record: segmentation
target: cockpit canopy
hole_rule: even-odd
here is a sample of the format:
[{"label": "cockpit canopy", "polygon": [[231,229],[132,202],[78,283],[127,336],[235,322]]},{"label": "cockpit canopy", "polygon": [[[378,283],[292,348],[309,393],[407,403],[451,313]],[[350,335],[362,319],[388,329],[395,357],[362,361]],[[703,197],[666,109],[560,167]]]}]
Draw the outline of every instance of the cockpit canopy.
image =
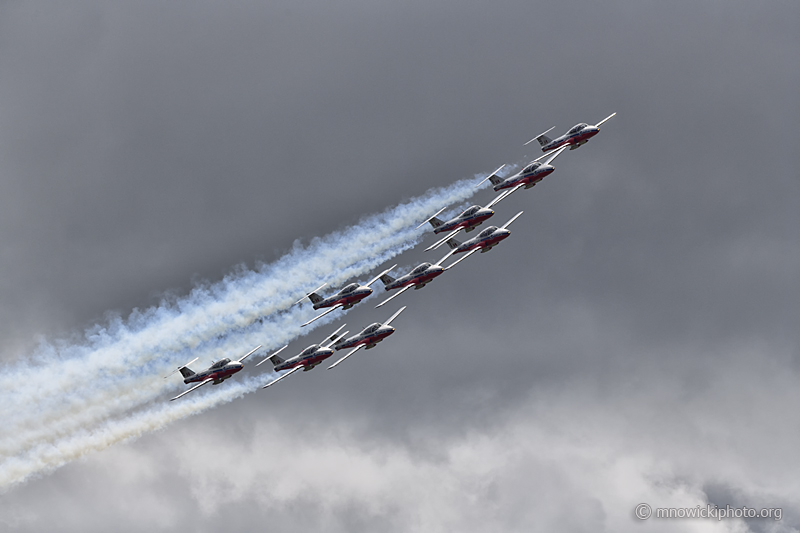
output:
[{"label": "cockpit canopy", "polygon": [[364,334],[371,334],[378,330],[381,326],[381,324],[379,323],[374,323],[366,328],[364,331]]},{"label": "cockpit canopy", "polygon": [[580,123],[575,126],[569,130],[568,134],[573,134],[578,132],[588,126],[588,124],[584,123]]},{"label": "cockpit canopy", "polygon": [[431,265],[431,263],[425,262],[413,269],[412,274],[419,274],[427,270]]},{"label": "cockpit canopy", "polygon": [[223,367],[232,361],[228,358],[224,358],[220,360],[213,363],[210,368],[213,369],[217,369]]},{"label": "cockpit canopy", "polygon": [[523,174],[526,174],[532,172],[540,166],[542,164],[539,162],[533,162],[526,166],[523,170]]},{"label": "cockpit canopy", "polygon": [[493,226],[491,226],[481,231],[481,232],[478,236],[479,238],[483,238],[487,237],[492,234],[496,229],[497,231],[497,227]]},{"label": "cockpit canopy", "polygon": [[313,353],[318,349],[319,345],[315,344],[306,348],[306,349],[300,354],[304,356],[309,355]]},{"label": "cockpit canopy", "polygon": [[343,288],[340,292],[343,293],[348,293],[352,292],[358,288],[360,284],[356,283],[351,283]]},{"label": "cockpit canopy", "polygon": [[462,213],[463,216],[470,216],[476,213],[480,210],[480,206],[474,205],[469,208]]}]

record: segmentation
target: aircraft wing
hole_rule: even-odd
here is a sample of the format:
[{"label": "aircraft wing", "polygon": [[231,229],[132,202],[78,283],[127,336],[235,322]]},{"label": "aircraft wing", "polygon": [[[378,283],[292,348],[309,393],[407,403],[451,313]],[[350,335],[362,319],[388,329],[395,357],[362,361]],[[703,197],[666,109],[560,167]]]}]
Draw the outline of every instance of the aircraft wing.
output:
[{"label": "aircraft wing", "polygon": [[335,367],[362,348],[365,346],[363,344],[358,346],[349,352],[343,357],[328,367],[328,369],[331,369]]},{"label": "aircraft wing", "polygon": [[447,206],[445,206],[420,224],[416,229],[418,229],[435,217],[442,213],[446,208],[447,210]]},{"label": "aircraft wing", "polygon": [[169,401],[173,401],[187,394],[208,383],[213,381],[213,377],[203,381],[173,398]]},{"label": "aircraft wing", "polygon": [[336,304],[336,305],[332,307],[324,312],[305,323],[300,326],[302,327],[308,325],[331,312],[341,307],[343,307],[343,304]]},{"label": "aircraft wing", "polygon": [[524,211],[521,211],[518,213],[502,226],[498,229],[505,229],[518,218],[518,217],[522,215]]},{"label": "aircraft wing", "polygon": [[597,128],[608,120],[616,115],[616,111],[609,116],[604,119],[595,125]]},{"label": "aircraft wing", "polygon": [[544,155],[549,157],[543,163],[543,165],[547,165],[551,164],[554,159],[570,146],[569,144],[566,144],[561,147],[550,153]]},{"label": "aircraft wing", "polygon": [[451,256],[454,252],[455,251],[451,249],[448,253],[437,262],[434,264],[437,266],[441,266],[441,264]]},{"label": "aircraft wing", "polygon": [[239,359],[236,361],[241,362],[248,357],[254,353],[263,346],[261,345],[260,345],[254,349],[247,354],[243,356]]},{"label": "aircraft wing", "polygon": [[254,366],[259,366],[270,359],[271,357],[276,355],[288,347],[288,344],[286,345],[275,352],[266,357],[261,361]]},{"label": "aircraft wing", "polygon": [[345,336],[349,333],[349,330],[342,333],[343,334],[337,336],[336,333],[334,333],[327,344],[323,344],[322,347],[325,348],[330,348],[336,341],[346,337]]},{"label": "aircraft wing", "polygon": [[485,208],[490,208],[498,203],[505,198],[510,195],[513,190],[510,193],[509,190],[505,190],[507,191],[504,191],[493,199],[490,203],[486,204]]},{"label": "aircraft wing", "polygon": [[490,207],[493,205],[506,198],[524,186],[525,184],[521,183],[507,190],[502,194],[497,197],[489,204],[485,207]]},{"label": "aircraft wing", "polygon": [[385,322],[384,321],[383,325],[388,326],[402,311],[406,309],[406,306],[404,306],[401,308],[395,313]]},{"label": "aircraft wing", "polygon": [[492,177],[496,176],[497,172],[498,172],[507,165],[503,164],[497,169],[482,180],[474,187],[477,187],[481,185],[481,184]]},{"label": "aircraft wing", "polygon": [[459,228],[454,230],[438,241],[424,250],[427,251],[438,248],[440,246],[449,239],[453,237],[460,232],[464,228]]},{"label": "aircraft wing", "polygon": [[371,280],[366,284],[366,286],[370,286],[378,280],[382,276],[386,274],[391,271],[391,270],[397,266],[397,264],[396,264],[391,267],[385,270]]},{"label": "aircraft wing", "polygon": [[480,250],[476,248],[466,253],[460,258],[456,261],[447,267],[446,268],[445,270],[448,270],[452,268],[457,264],[464,260],[468,257]]},{"label": "aircraft wing", "polygon": [[524,144],[525,145],[527,145],[543,136],[544,135],[548,133],[556,127],[551,127],[551,128],[533,138]]},{"label": "aircraft wing", "polygon": [[266,388],[270,386],[275,384],[283,379],[296,372],[305,368],[303,365],[298,365],[282,375],[266,384],[261,388]]},{"label": "aircraft wing", "polygon": [[326,284],[328,283],[323,283],[321,286],[311,291],[299,300],[292,305],[296,305],[300,303],[307,298],[310,294],[314,293],[328,285]]},{"label": "aircraft wing", "polygon": [[394,298],[413,287],[413,285],[408,285],[404,287],[403,287],[398,291],[394,294],[376,306],[377,309],[387,303]]}]

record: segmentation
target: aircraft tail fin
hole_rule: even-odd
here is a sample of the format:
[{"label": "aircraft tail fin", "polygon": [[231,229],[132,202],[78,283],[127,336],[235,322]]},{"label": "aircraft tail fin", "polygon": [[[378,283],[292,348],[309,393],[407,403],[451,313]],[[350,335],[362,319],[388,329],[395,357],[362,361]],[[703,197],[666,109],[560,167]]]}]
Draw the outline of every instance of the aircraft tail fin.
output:
[{"label": "aircraft tail fin", "polygon": [[428,221],[432,226],[434,229],[440,227],[443,223],[444,222],[435,216],[428,220]]},{"label": "aircraft tail fin", "polygon": [[164,377],[165,379],[171,376],[176,372],[180,371],[183,377],[187,378],[195,374],[195,372],[188,368],[188,364],[189,365],[193,363],[199,359],[198,357],[189,362],[175,369],[171,373]]},{"label": "aircraft tail fin", "polygon": [[273,366],[277,366],[285,362],[285,360],[275,354],[274,354],[269,357],[269,360],[272,362]]},{"label": "aircraft tail fin", "polygon": [[311,301],[314,304],[318,303],[324,299],[316,293],[314,292],[313,292],[308,294],[308,297]]},{"label": "aircraft tail fin", "polygon": [[460,242],[454,238],[449,238],[446,242],[450,249],[454,250],[461,246]]},{"label": "aircraft tail fin", "polygon": [[551,139],[545,135],[550,132],[555,127],[551,127],[551,128],[528,141],[525,145],[529,144],[535,140],[537,140],[542,147],[552,142],[552,139]]},{"label": "aircraft tail fin", "polygon": [[384,285],[387,285],[396,281],[393,277],[387,274],[382,274],[379,279],[383,282]]}]

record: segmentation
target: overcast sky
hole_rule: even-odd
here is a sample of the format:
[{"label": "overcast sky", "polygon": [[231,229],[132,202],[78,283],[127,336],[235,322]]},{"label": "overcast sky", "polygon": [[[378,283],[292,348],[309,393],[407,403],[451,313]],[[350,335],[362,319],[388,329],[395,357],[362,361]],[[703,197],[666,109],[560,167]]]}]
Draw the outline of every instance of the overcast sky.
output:
[{"label": "overcast sky", "polygon": [[[488,254],[476,254],[421,291],[409,291],[392,302],[408,306],[391,338],[330,372],[320,368],[30,480],[0,496],[0,523],[6,531],[266,530],[271,531],[740,531],[800,531],[800,423],[800,235],[800,157],[793,127],[800,122],[798,2],[706,1],[685,2],[224,2],[0,2],[0,352],[6,371],[29,359],[40,342],[79,342],[85,329],[220,279],[236,267],[272,262],[293,248],[439,186],[539,157],[539,147],[522,143],[553,125],[558,135],[579,122],[593,123],[618,112],[587,145],[558,157],[554,175],[497,205],[494,224],[524,210],[509,239]],[[636,520],[632,509],[642,501],[656,507],[721,505],[783,508],[783,520]],[[346,315],[351,332],[390,315],[394,306],[374,310],[375,297]],[[404,269],[442,256],[419,247],[396,259]],[[338,325],[336,321],[289,345],[294,354]],[[487,203],[493,194],[481,190],[474,201]]]}]

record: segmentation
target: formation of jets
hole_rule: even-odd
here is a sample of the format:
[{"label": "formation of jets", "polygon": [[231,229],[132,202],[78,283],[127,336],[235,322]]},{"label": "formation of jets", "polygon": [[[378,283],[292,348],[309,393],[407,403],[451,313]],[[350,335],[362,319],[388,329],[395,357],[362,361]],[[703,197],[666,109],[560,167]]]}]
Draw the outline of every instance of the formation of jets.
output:
[{"label": "formation of jets", "polygon": [[[371,286],[379,280],[383,283],[385,292],[400,289],[375,307],[379,308],[412,288],[420,289],[448,270],[477,252],[486,253],[512,234],[508,228],[523,212],[519,212],[501,226],[488,226],[472,238],[462,243],[454,238],[460,231],[471,232],[495,214],[492,207],[521,188],[529,189],[555,171],[554,160],[568,148],[573,150],[585,144],[600,131],[600,126],[617,114],[614,113],[594,125],[579,123],[555,140],[546,136],[552,128],[528,141],[525,145],[538,141],[545,154],[527,164],[519,172],[504,178],[498,174],[505,166],[504,164],[481,181],[476,187],[489,180],[498,195],[484,207],[473,205],[454,217],[445,221],[437,218],[448,206],[442,208],[420,224],[417,230],[429,222],[435,235],[447,232],[445,236],[428,247],[425,251],[434,250],[446,243],[451,250],[436,263],[425,262],[396,279],[389,274],[397,265],[388,268],[365,284],[351,283],[326,298],[316,293],[326,287],[327,282],[293,304],[301,304],[307,297],[311,302],[314,310],[326,310],[300,326],[306,326],[338,309],[349,309],[373,293]],[[395,328],[390,325],[407,307],[403,306],[385,321],[371,324],[355,335],[347,337],[348,332],[338,333],[344,328],[344,324],[318,344],[313,344],[292,358],[282,359],[278,354],[289,346],[284,346],[255,365],[259,366],[269,360],[273,365],[273,373],[280,374],[261,388],[267,388],[297,372],[311,370],[340,350],[351,349],[327,368],[333,369],[361,349],[371,349],[395,332]],[[208,383],[219,384],[241,370],[245,359],[262,347],[258,347],[236,360],[225,358],[212,363],[208,369],[195,373],[189,367],[197,358],[179,367],[166,377],[180,371],[186,384],[198,383],[170,400],[175,400]],[[445,261],[456,254],[464,254],[448,266],[441,266]]]}]

